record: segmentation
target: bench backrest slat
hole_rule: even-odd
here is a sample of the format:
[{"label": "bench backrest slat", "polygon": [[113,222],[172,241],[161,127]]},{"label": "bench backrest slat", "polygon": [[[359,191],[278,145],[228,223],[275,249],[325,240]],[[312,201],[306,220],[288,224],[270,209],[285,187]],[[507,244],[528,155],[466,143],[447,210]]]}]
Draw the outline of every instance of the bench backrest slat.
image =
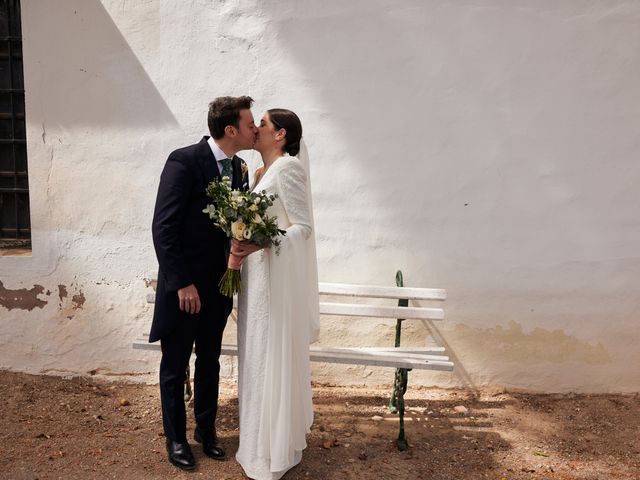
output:
[{"label": "bench backrest slat", "polygon": [[384,318],[392,318],[432,320],[440,320],[444,319],[444,311],[440,308],[412,307],[380,306],[365,305],[359,304],[336,303],[320,302],[320,313],[325,315],[354,316]]},{"label": "bench backrest slat", "polygon": [[319,282],[319,288],[320,294],[327,295],[352,296],[365,297],[398,299],[419,300],[446,300],[446,292],[444,289],[401,287],[372,286],[330,283]]}]

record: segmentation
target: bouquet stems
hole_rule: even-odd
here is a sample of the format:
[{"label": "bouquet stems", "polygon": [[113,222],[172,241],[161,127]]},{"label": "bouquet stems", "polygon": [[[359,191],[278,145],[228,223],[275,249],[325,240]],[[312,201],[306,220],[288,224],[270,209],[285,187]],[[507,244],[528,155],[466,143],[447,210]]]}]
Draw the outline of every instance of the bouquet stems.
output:
[{"label": "bouquet stems", "polygon": [[241,292],[241,280],[240,267],[242,262],[242,258],[233,254],[230,254],[228,262],[228,267],[225,273],[219,282],[220,292],[226,296],[232,298],[234,294]]}]

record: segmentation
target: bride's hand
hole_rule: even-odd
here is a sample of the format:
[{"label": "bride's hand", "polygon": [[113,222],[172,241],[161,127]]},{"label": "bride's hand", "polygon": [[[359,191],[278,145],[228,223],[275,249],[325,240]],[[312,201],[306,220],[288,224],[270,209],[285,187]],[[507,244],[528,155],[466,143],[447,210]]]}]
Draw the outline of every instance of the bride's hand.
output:
[{"label": "bride's hand", "polygon": [[237,240],[233,238],[231,240],[231,253],[237,256],[244,257],[251,254],[263,248],[252,243]]}]

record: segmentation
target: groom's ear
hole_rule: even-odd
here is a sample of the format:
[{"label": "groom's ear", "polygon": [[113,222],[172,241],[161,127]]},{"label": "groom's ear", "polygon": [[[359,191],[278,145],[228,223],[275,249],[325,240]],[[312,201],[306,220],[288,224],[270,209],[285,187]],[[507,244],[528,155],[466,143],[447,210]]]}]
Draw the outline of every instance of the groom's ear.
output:
[{"label": "groom's ear", "polygon": [[224,130],[226,136],[233,137],[237,132],[236,128],[232,125],[227,125]]}]

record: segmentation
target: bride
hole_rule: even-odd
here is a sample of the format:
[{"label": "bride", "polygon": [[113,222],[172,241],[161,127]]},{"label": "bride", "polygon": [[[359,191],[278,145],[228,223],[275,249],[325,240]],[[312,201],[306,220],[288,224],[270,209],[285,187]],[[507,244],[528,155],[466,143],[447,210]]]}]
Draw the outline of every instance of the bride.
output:
[{"label": "bride", "polygon": [[238,330],[240,440],[236,458],[249,478],[257,480],[272,480],[281,478],[286,472],[301,461],[303,449],[307,446],[305,438],[313,421],[312,395],[310,377],[309,344],[317,339],[319,325],[317,271],[308,160],[302,139],[302,126],[296,113],[283,109],[270,109],[263,115],[254,149],[261,154],[264,165],[255,172],[253,188],[278,196],[267,214],[277,217],[277,224],[287,232],[282,239],[279,255],[274,248],[260,249],[255,245],[232,241],[232,254],[243,257],[242,278],[242,292],[239,299]]}]

